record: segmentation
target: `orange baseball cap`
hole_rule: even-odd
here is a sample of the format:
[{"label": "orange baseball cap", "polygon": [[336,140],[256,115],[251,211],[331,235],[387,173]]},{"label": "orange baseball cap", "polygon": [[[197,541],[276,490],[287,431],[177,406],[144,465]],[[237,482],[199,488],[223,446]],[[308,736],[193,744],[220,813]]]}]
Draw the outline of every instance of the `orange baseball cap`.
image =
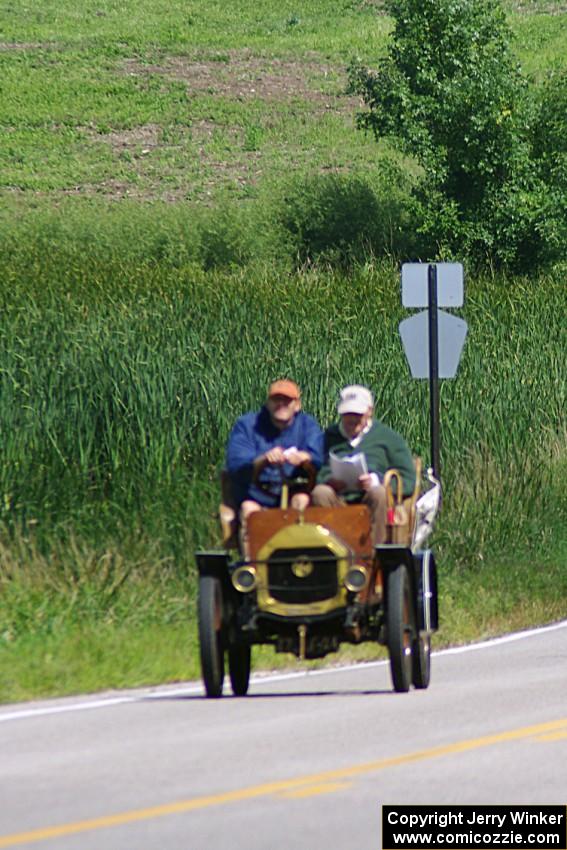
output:
[{"label": "orange baseball cap", "polygon": [[300,391],[298,386],[295,382],[285,379],[274,381],[270,386],[268,392],[268,398],[269,398],[279,395],[294,399],[300,399]]}]

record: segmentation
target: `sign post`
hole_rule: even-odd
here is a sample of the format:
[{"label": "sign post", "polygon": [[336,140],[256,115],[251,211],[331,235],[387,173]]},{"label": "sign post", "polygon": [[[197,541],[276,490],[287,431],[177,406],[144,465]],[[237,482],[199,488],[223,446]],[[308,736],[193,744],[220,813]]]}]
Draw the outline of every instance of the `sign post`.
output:
[{"label": "sign post", "polygon": [[463,305],[464,290],[462,265],[458,263],[407,263],[402,265],[402,302],[405,307],[426,307],[427,309],[401,321],[399,328],[404,348],[413,378],[429,379],[431,465],[435,477],[440,481],[440,405],[439,380],[455,377],[468,329],[465,321],[438,308],[441,307],[459,307]]},{"label": "sign post", "polygon": [[430,405],[430,429],[431,463],[435,477],[440,481],[440,445],[439,422],[440,412],[439,389],[439,358],[438,325],[437,268],[435,264],[429,264],[428,269],[428,307],[429,351],[429,383]]}]

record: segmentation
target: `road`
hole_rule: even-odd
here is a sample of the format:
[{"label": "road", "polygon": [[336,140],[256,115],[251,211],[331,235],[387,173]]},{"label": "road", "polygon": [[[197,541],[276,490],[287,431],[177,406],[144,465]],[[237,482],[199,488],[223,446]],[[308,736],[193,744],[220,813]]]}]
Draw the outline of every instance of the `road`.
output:
[{"label": "road", "polygon": [[0,846],[68,850],[205,850],[255,850],[379,849],[382,804],[565,804],[567,800],[567,621],[482,644],[434,653],[429,690],[393,693],[385,662],[290,675],[254,677],[248,698],[203,699],[201,685],[191,684],[0,707]]}]

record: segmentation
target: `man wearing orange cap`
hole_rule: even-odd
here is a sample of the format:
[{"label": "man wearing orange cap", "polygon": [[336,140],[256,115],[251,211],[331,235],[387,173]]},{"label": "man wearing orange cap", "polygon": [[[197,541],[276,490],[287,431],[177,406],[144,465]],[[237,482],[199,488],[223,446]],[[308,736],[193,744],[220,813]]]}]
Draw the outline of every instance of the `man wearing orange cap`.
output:
[{"label": "man wearing orange cap", "polygon": [[[285,379],[276,381],[270,385],[265,403],[260,411],[247,413],[238,419],[229,436],[226,455],[226,468],[230,476],[233,497],[239,510],[241,528],[245,528],[247,518],[255,511],[269,507],[277,507],[280,503],[282,474],[287,478],[293,477],[304,463],[311,462],[317,470],[321,466],[323,453],[323,437],[321,429],[315,419],[301,410],[301,399],[299,387],[295,382]],[[298,509],[306,507],[310,498],[304,491],[292,494],[291,507]]]}]

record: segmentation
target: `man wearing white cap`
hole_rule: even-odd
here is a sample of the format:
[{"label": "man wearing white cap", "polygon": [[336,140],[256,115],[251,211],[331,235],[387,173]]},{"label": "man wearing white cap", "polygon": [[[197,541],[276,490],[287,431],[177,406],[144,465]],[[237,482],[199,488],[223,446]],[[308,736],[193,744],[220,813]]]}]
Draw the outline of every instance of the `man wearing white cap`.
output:
[{"label": "man wearing white cap", "polygon": [[[415,484],[415,470],[411,453],[405,440],[395,431],[373,418],[374,400],[369,388],[359,385],[350,385],[341,391],[337,409],[341,420],[327,429],[324,436],[324,463],[318,475],[318,482],[311,495],[313,504],[319,506],[336,507],[346,503],[362,502],[367,504],[371,513],[374,543],[383,543],[386,538],[386,494],[382,483],[383,477],[388,469],[395,468],[401,473],[405,497],[412,495]],[[367,472],[358,476],[358,486],[354,489],[348,489],[343,481],[331,476],[330,453],[339,458],[345,458],[359,453],[364,455]]]}]

